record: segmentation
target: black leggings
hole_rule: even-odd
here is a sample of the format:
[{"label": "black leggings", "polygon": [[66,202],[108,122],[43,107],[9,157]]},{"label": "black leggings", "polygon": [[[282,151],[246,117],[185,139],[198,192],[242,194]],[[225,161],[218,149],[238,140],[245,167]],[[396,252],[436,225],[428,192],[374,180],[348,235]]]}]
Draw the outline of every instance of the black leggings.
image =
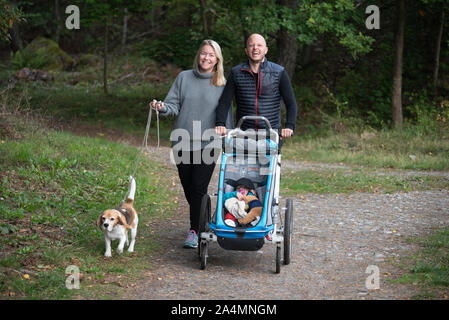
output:
[{"label": "black leggings", "polygon": [[216,159],[211,164],[205,163],[201,157],[203,150],[197,151],[179,151],[177,156],[187,160],[189,158],[189,163],[184,163],[182,162],[177,165],[179,175],[185,196],[189,204],[190,210],[190,221],[191,229],[198,233],[200,211],[202,198],[207,191],[215,166],[219,154],[219,150],[213,150],[209,153]]}]

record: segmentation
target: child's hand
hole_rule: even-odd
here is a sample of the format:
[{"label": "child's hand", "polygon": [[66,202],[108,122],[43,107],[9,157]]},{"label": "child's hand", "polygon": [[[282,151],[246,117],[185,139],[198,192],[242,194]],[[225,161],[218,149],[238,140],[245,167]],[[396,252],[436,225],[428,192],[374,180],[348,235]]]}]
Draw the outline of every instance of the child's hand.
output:
[{"label": "child's hand", "polygon": [[237,199],[241,201],[242,199],[243,201],[244,195],[242,193],[238,192],[237,195]]}]

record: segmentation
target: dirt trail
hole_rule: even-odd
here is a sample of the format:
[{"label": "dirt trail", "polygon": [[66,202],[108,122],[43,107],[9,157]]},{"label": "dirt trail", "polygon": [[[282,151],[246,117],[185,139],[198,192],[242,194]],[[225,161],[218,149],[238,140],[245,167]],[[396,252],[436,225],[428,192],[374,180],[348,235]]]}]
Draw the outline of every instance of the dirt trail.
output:
[{"label": "dirt trail", "polygon": [[[257,252],[226,251],[214,243],[210,246],[207,270],[200,270],[197,250],[182,248],[189,226],[186,200],[181,201],[174,218],[167,221],[155,222],[151,225],[152,233],[161,243],[163,252],[150,258],[154,267],[138,285],[125,291],[121,299],[357,299],[408,299],[416,293],[415,287],[392,283],[387,280],[398,278],[402,271],[391,262],[396,258],[408,254],[416,245],[405,240],[409,237],[428,234],[437,229],[449,225],[449,189],[405,193],[385,194],[357,193],[341,195],[327,195],[305,194],[293,199],[294,211],[292,262],[287,266],[282,266],[280,274],[275,274],[275,245],[267,244]],[[159,150],[153,147],[147,155],[150,159],[162,163],[167,169],[167,174],[177,176],[175,166],[170,163],[170,149],[162,146]],[[351,168],[346,166],[300,162],[284,161],[282,167],[297,170],[327,170],[331,168],[346,169]],[[369,274],[365,273],[369,265],[378,266],[380,273],[380,290],[370,290],[366,288],[365,282]],[[102,134],[109,139],[139,146],[141,142],[128,135],[117,136],[117,132],[101,129]],[[379,174],[406,175],[435,175],[449,177],[449,172],[399,171],[379,170]],[[218,165],[209,187],[209,193],[215,193],[218,185]],[[99,129],[77,128],[79,134],[96,136]],[[180,197],[183,200],[183,192],[178,182]],[[211,198],[214,210],[216,198]],[[285,205],[285,198],[280,204]]]},{"label": "dirt trail", "polygon": [[[388,260],[404,255],[416,245],[406,242],[407,237],[427,234],[440,227],[449,225],[449,190],[435,190],[406,193],[384,194],[357,193],[346,195],[328,195],[306,194],[294,199],[294,227],[292,264],[282,267],[280,274],[275,274],[275,245],[267,244],[257,252],[226,251],[214,243],[210,246],[207,268],[203,271],[199,270],[199,262],[196,250],[182,248],[188,228],[188,213],[186,201],[181,202],[176,217],[168,223],[159,223],[152,226],[154,235],[159,237],[163,247],[163,255],[152,257],[155,267],[149,276],[137,286],[126,292],[124,299],[325,299],[408,299],[415,293],[415,287],[389,283],[387,279],[398,278],[401,271]],[[369,274],[365,272],[369,265],[378,266],[380,273],[380,290],[370,290],[366,288],[365,281]],[[164,163],[168,167],[175,166],[169,163],[169,148],[163,147],[159,150],[153,149],[148,156],[152,159]],[[218,185],[218,169],[209,186],[209,193],[215,193]],[[295,168],[293,161],[288,163],[289,168]],[[315,164],[315,168],[329,168]],[[214,210],[216,198],[212,198]],[[216,289],[216,284],[220,284],[220,290]]]}]

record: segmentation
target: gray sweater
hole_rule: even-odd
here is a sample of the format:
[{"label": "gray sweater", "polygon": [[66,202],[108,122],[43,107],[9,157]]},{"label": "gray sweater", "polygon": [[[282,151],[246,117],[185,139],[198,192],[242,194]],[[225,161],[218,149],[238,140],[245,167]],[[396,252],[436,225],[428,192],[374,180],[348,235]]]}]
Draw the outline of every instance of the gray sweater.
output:
[{"label": "gray sweater", "polygon": [[[177,116],[171,138],[174,147],[179,142],[183,142],[182,147],[184,151],[194,151],[205,148],[210,142],[212,130],[215,127],[216,109],[220,97],[224,89],[224,86],[218,87],[211,84],[212,73],[203,74],[195,70],[188,70],[180,72],[171,87],[164,101],[164,108],[160,109],[161,114],[166,116],[170,115]],[[226,124],[229,129],[233,127],[232,107],[230,110]],[[203,136],[206,129],[209,129],[205,136]],[[220,143],[216,146],[220,147]]]}]

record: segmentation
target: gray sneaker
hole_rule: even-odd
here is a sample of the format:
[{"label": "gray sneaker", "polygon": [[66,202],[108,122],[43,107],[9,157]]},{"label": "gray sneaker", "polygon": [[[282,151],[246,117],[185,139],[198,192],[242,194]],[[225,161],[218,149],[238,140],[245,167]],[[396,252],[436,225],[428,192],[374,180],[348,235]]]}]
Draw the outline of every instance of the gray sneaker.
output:
[{"label": "gray sneaker", "polygon": [[190,230],[187,236],[186,240],[184,244],[184,248],[197,248],[198,246],[198,237],[197,233],[193,230]]}]

